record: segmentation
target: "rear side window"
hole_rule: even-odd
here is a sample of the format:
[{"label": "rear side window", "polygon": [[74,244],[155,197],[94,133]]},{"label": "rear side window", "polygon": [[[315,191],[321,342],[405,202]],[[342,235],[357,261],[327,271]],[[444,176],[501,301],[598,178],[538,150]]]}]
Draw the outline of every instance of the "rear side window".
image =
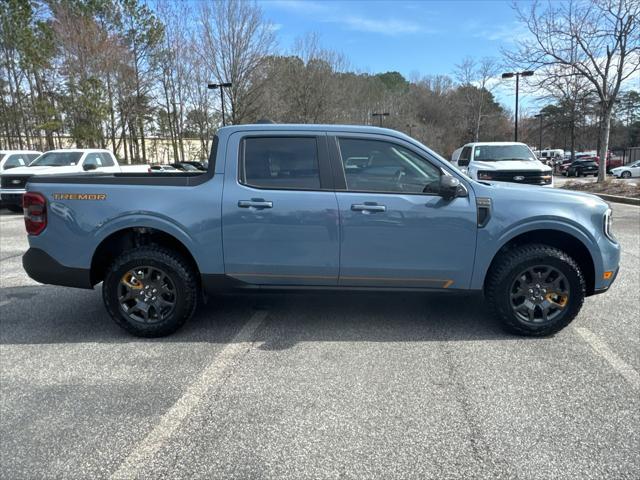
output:
[{"label": "rear side window", "polygon": [[315,190],[320,188],[320,176],[319,172],[317,143],[315,137],[249,137],[244,140],[240,168],[240,183],[259,188]]},{"label": "rear side window", "polygon": [[89,154],[88,154],[84,161],[84,166],[90,165],[94,165],[97,167],[102,167],[102,160],[101,156],[97,153],[91,153]]},{"label": "rear side window", "polygon": [[115,164],[110,154],[105,152],[99,153],[99,154],[102,160],[102,166],[105,167],[110,167],[115,165]]}]

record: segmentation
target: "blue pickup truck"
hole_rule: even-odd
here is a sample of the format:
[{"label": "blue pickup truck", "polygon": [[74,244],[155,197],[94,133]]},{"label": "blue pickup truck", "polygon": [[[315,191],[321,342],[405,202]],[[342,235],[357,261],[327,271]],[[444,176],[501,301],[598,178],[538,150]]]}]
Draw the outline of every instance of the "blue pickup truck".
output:
[{"label": "blue pickup truck", "polygon": [[198,303],[216,293],[252,289],[323,289],[393,291],[483,291],[494,312],[507,329],[517,334],[539,336],[555,333],[577,316],[585,297],[606,291],[615,279],[621,250],[611,231],[611,210],[596,196],[525,185],[471,180],[429,148],[398,132],[374,127],[311,125],[246,125],[221,128],[213,141],[208,170],[204,173],[148,174],[127,173],[31,177],[23,202],[30,247],[23,257],[24,268],[33,279],[44,283],[91,289],[101,281],[105,307],[116,322],[132,334],[149,337],[167,335],[177,330],[193,315]]}]

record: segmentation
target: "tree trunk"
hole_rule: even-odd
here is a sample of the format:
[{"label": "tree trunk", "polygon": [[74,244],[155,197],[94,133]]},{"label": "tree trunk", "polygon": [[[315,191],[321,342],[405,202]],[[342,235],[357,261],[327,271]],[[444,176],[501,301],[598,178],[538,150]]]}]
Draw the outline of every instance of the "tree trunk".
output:
[{"label": "tree trunk", "polygon": [[599,137],[599,155],[600,159],[599,164],[598,182],[603,184],[606,180],[606,174],[607,156],[608,150],[612,111],[612,106],[608,106],[604,111],[602,115],[600,132]]}]

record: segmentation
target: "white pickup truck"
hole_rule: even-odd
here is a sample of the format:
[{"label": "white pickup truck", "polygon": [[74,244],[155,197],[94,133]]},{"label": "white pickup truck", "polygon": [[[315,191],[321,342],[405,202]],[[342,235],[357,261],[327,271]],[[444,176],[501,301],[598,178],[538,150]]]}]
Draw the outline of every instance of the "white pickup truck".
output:
[{"label": "white pickup truck", "polygon": [[[21,200],[25,190],[25,186],[29,178],[35,175],[64,174],[69,174],[85,172],[114,173],[121,173],[123,169],[111,151],[102,149],[59,149],[48,151],[41,155],[28,166],[13,168],[0,174],[0,205],[16,212],[22,210]],[[128,173],[135,172],[147,172],[148,165],[137,165],[124,167]]]},{"label": "white pickup truck", "polygon": [[481,181],[488,181],[507,182],[546,186],[553,186],[553,180],[552,169],[538,160],[532,150],[525,143],[511,142],[481,142],[466,144],[455,152],[451,162],[473,179]]}]

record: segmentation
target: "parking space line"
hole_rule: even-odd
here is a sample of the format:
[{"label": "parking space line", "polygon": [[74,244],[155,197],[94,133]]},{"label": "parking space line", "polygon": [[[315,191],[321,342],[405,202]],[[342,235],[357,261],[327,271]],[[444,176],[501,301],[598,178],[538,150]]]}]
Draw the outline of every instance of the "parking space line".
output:
[{"label": "parking space line", "polygon": [[631,366],[623,360],[616,354],[592,332],[588,329],[583,327],[576,327],[575,329],[578,333],[592,348],[597,354],[603,358],[621,375],[630,383],[633,388],[640,389],[640,374]]},{"label": "parking space line", "polygon": [[269,313],[265,311],[257,311],[230,342],[219,353],[203,371],[194,383],[188,386],[184,393],[169,410],[164,413],[155,427],[141,442],[134,446],[131,452],[116,471],[109,477],[113,479],[129,479],[134,478],[144,470],[145,466],[152,457],[170,438],[178,429],[182,423],[199,403],[209,388],[224,377],[223,374],[237,355],[250,348],[254,334]]},{"label": "parking space line", "polygon": [[0,301],[0,307],[2,307],[11,303],[11,301],[9,300],[2,300],[4,301]]}]

